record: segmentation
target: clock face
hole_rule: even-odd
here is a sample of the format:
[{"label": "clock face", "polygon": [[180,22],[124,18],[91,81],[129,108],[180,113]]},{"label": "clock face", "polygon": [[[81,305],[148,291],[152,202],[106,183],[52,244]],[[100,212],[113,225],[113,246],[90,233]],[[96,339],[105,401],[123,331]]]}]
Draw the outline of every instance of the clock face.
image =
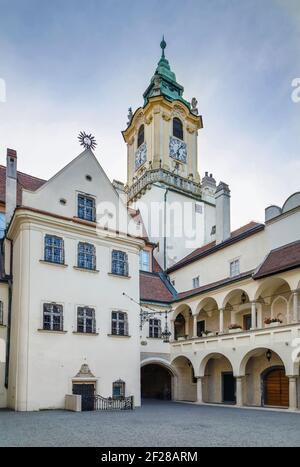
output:
[{"label": "clock face", "polygon": [[169,153],[172,158],[183,163],[187,163],[187,148],[186,143],[177,138],[171,136],[170,138],[169,147]]},{"label": "clock face", "polygon": [[146,162],[147,156],[147,148],[146,143],[143,143],[137,150],[135,154],[135,170],[136,170],[140,167]]}]

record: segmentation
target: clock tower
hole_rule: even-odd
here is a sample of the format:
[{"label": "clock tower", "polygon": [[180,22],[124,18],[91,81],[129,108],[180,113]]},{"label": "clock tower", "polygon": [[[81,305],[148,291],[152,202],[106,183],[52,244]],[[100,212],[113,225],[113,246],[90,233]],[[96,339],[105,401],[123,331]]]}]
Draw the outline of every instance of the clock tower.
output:
[{"label": "clock tower", "polygon": [[[198,168],[198,147],[197,143],[198,131],[203,127],[202,118],[198,113],[197,102],[194,97],[189,103],[183,96],[184,88],[177,82],[175,74],[171,69],[165,54],[166,43],[164,37],[160,44],[161,50],[161,57],[149,85],[143,95],[144,102],[142,107],[138,108],[134,113],[129,108],[128,122],[127,127],[122,133],[127,146],[127,183],[126,188],[128,203],[130,207],[140,210],[150,240],[159,243],[157,258],[162,267],[166,269],[179,260],[200,244],[189,247],[189,242],[177,242],[173,236],[174,224],[187,222],[183,219],[175,221],[167,218],[167,209],[178,202],[183,209],[184,203],[189,203],[191,222],[197,221],[202,213],[201,227],[197,224],[198,243],[206,241],[207,234],[204,220],[205,216],[205,197],[209,204],[214,207],[214,188],[204,195],[202,190]],[[158,210],[163,211],[160,219],[154,219],[155,215],[150,214],[153,203],[159,203]]]}]

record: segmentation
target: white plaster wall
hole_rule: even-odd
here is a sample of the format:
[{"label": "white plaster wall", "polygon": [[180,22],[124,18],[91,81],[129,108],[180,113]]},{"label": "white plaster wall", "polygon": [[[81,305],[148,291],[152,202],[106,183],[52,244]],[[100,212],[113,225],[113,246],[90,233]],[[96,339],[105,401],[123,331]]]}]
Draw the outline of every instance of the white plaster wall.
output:
[{"label": "white plaster wall", "polygon": [[[109,228],[125,232],[130,218],[125,207],[102,168],[93,154],[90,150],[86,150],[65,167],[37,190],[35,192],[23,191],[23,205],[62,216],[72,218],[78,216],[77,203],[78,193],[83,193],[94,197],[97,210],[97,219],[100,223],[98,216],[106,210],[114,217],[102,217],[100,221],[106,222]],[[86,175],[92,176],[92,181],[87,181]],[[67,201],[65,205],[60,203],[61,198]]]},{"label": "white plaster wall", "polygon": [[246,272],[256,268],[262,261],[266,255],[266,244],[264,232],[260,232],[249,237],[194,262],[170,274],[170,279],[175,281],[175,287],[178,292],[186,291],[192,289],[193,285],[192,279],[199,275],[200,277],[200,286],[212,283],[226,278],[230,276],[230,261],[239,258],[240,262],[240,273]]},{"label": "white plaster wall", "polygon": [[296,210],[288,212],[276,219],[269,221],[266,225],[265,233],[267,246],[269,250],[276,248],[295,241],[299,241],[300,237],[300,207]]},{"label": "white plaster wall", "polygon": [[[139,307],[122,295],[123,291],[139,301],[139,260],[138,249],[124,244],[121,249],[126,248],[128,254],[130,279],[109,276],[111,251],[114,246],[121,247],[112,240],[73,235],[69,232],[55,230],[32,224],[24,227],[15,242],[13,313],[13,340],[10,374],[10,389],[9,406],[18,410],[34,410],[52,408],[63,408],[65,394],[72,392],[72,379],[78,372],[83,363],[87,363],[97,379],[97,392],[106,397],[112,395],[112,382],[120,378],[126,382],[126,395],[134,395],[136,405],[140,405]],[[46,233],[52,233],[63,236],[65,243],[66,268],[40,262],[43,257],[43,238]],[[64,324],[65,334],[38,331],[42,328],[42,303],[51,301],[64,304]],[[75,270],[76,260],[77,242],[82,240],[94,243],[96,247],[98,273],[92,273]],[[96,311],[96,323],[98,335],[94,336],[73,334],[76,329],[76,308],[79,304],[93,306]],[[111,329],[111,310],[122,310],[128,313],[130,337],[110,337]]]},{"label": "white plaster wall", "polygon": [[[187,255],[199,246],[204,244],[206,234],[205,227],[210,233],[212,225],[214,225],[214,208],[200,201],[197,201],[184,195],[170,190],[167,194],[167,208],[170,212],[167,216],[168,222],[166,227],[167,237],[166,245],[167,253],[167,266],[169,267]],[[164,198],[166,187],[164,186],[152,185],[151,189],[147,190],[140,199],[133,206],[140,210],[143,221],[150,240],[153,242],[159,242],[159,249],[155,249],[155,256],[161,266],[164,267]],[[202,213],[195,213],[195,204],[202,206]]]}]

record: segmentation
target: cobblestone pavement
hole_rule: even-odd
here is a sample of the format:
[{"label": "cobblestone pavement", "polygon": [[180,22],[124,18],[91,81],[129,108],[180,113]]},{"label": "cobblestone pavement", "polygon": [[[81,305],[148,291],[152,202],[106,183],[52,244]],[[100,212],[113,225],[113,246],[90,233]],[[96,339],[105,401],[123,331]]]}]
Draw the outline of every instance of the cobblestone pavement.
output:
[{"label": "cobblestone pavement", "polygon": [[197,406],[189,404],[170,402],[150,401],[134,411],[114,412],[88,412],[76,413],[63,411],[17,412],[0,410],[0,446],[136,446],[152,447],[195,446],[300,446],[300,414],[271,411],[251,410],[212,406]]}]

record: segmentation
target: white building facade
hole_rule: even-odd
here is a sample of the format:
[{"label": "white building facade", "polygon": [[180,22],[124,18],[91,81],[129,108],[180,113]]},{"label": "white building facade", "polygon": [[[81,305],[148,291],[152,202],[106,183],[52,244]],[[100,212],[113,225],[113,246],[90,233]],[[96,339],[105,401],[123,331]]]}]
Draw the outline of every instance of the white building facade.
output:
[{"label": "white building facade", "polygon": [[[7,150],[7,167],[0,167],[6,186],[0,192],[0,210],[6,217],[6,227],[1,250],[0,305],[0,406],[22,411],[65,408],[67,395],[80,395],[87,400],[98,394],[105,398],[133,397],[135,406],[141,406],[141,397],[189,401],[196,403],[225,403],[249,406],[283,407],[298,411],[300,406],[299,356],[300,352],[300,193],[295,193],[281,206],[268,206],[264,223],[251,222],[232,233],[230,227],[230,189],[224,181],[218,184],[207,171],[201,179],[198,169],[198,132],[204,126],[195,101],[187,102],[165,55],[166,43],[161,41],[162,55],[150,84],[144,94],[144,106],[129,114],[128,125],[123,134],[127,147],[128,169],[126,185],[115,181],[111,184],[91,150],[87,149],[47,182],[17,171],[17,156],[14,150]],[[82,405],[82,410],[90,410],[94,406]]]}]

